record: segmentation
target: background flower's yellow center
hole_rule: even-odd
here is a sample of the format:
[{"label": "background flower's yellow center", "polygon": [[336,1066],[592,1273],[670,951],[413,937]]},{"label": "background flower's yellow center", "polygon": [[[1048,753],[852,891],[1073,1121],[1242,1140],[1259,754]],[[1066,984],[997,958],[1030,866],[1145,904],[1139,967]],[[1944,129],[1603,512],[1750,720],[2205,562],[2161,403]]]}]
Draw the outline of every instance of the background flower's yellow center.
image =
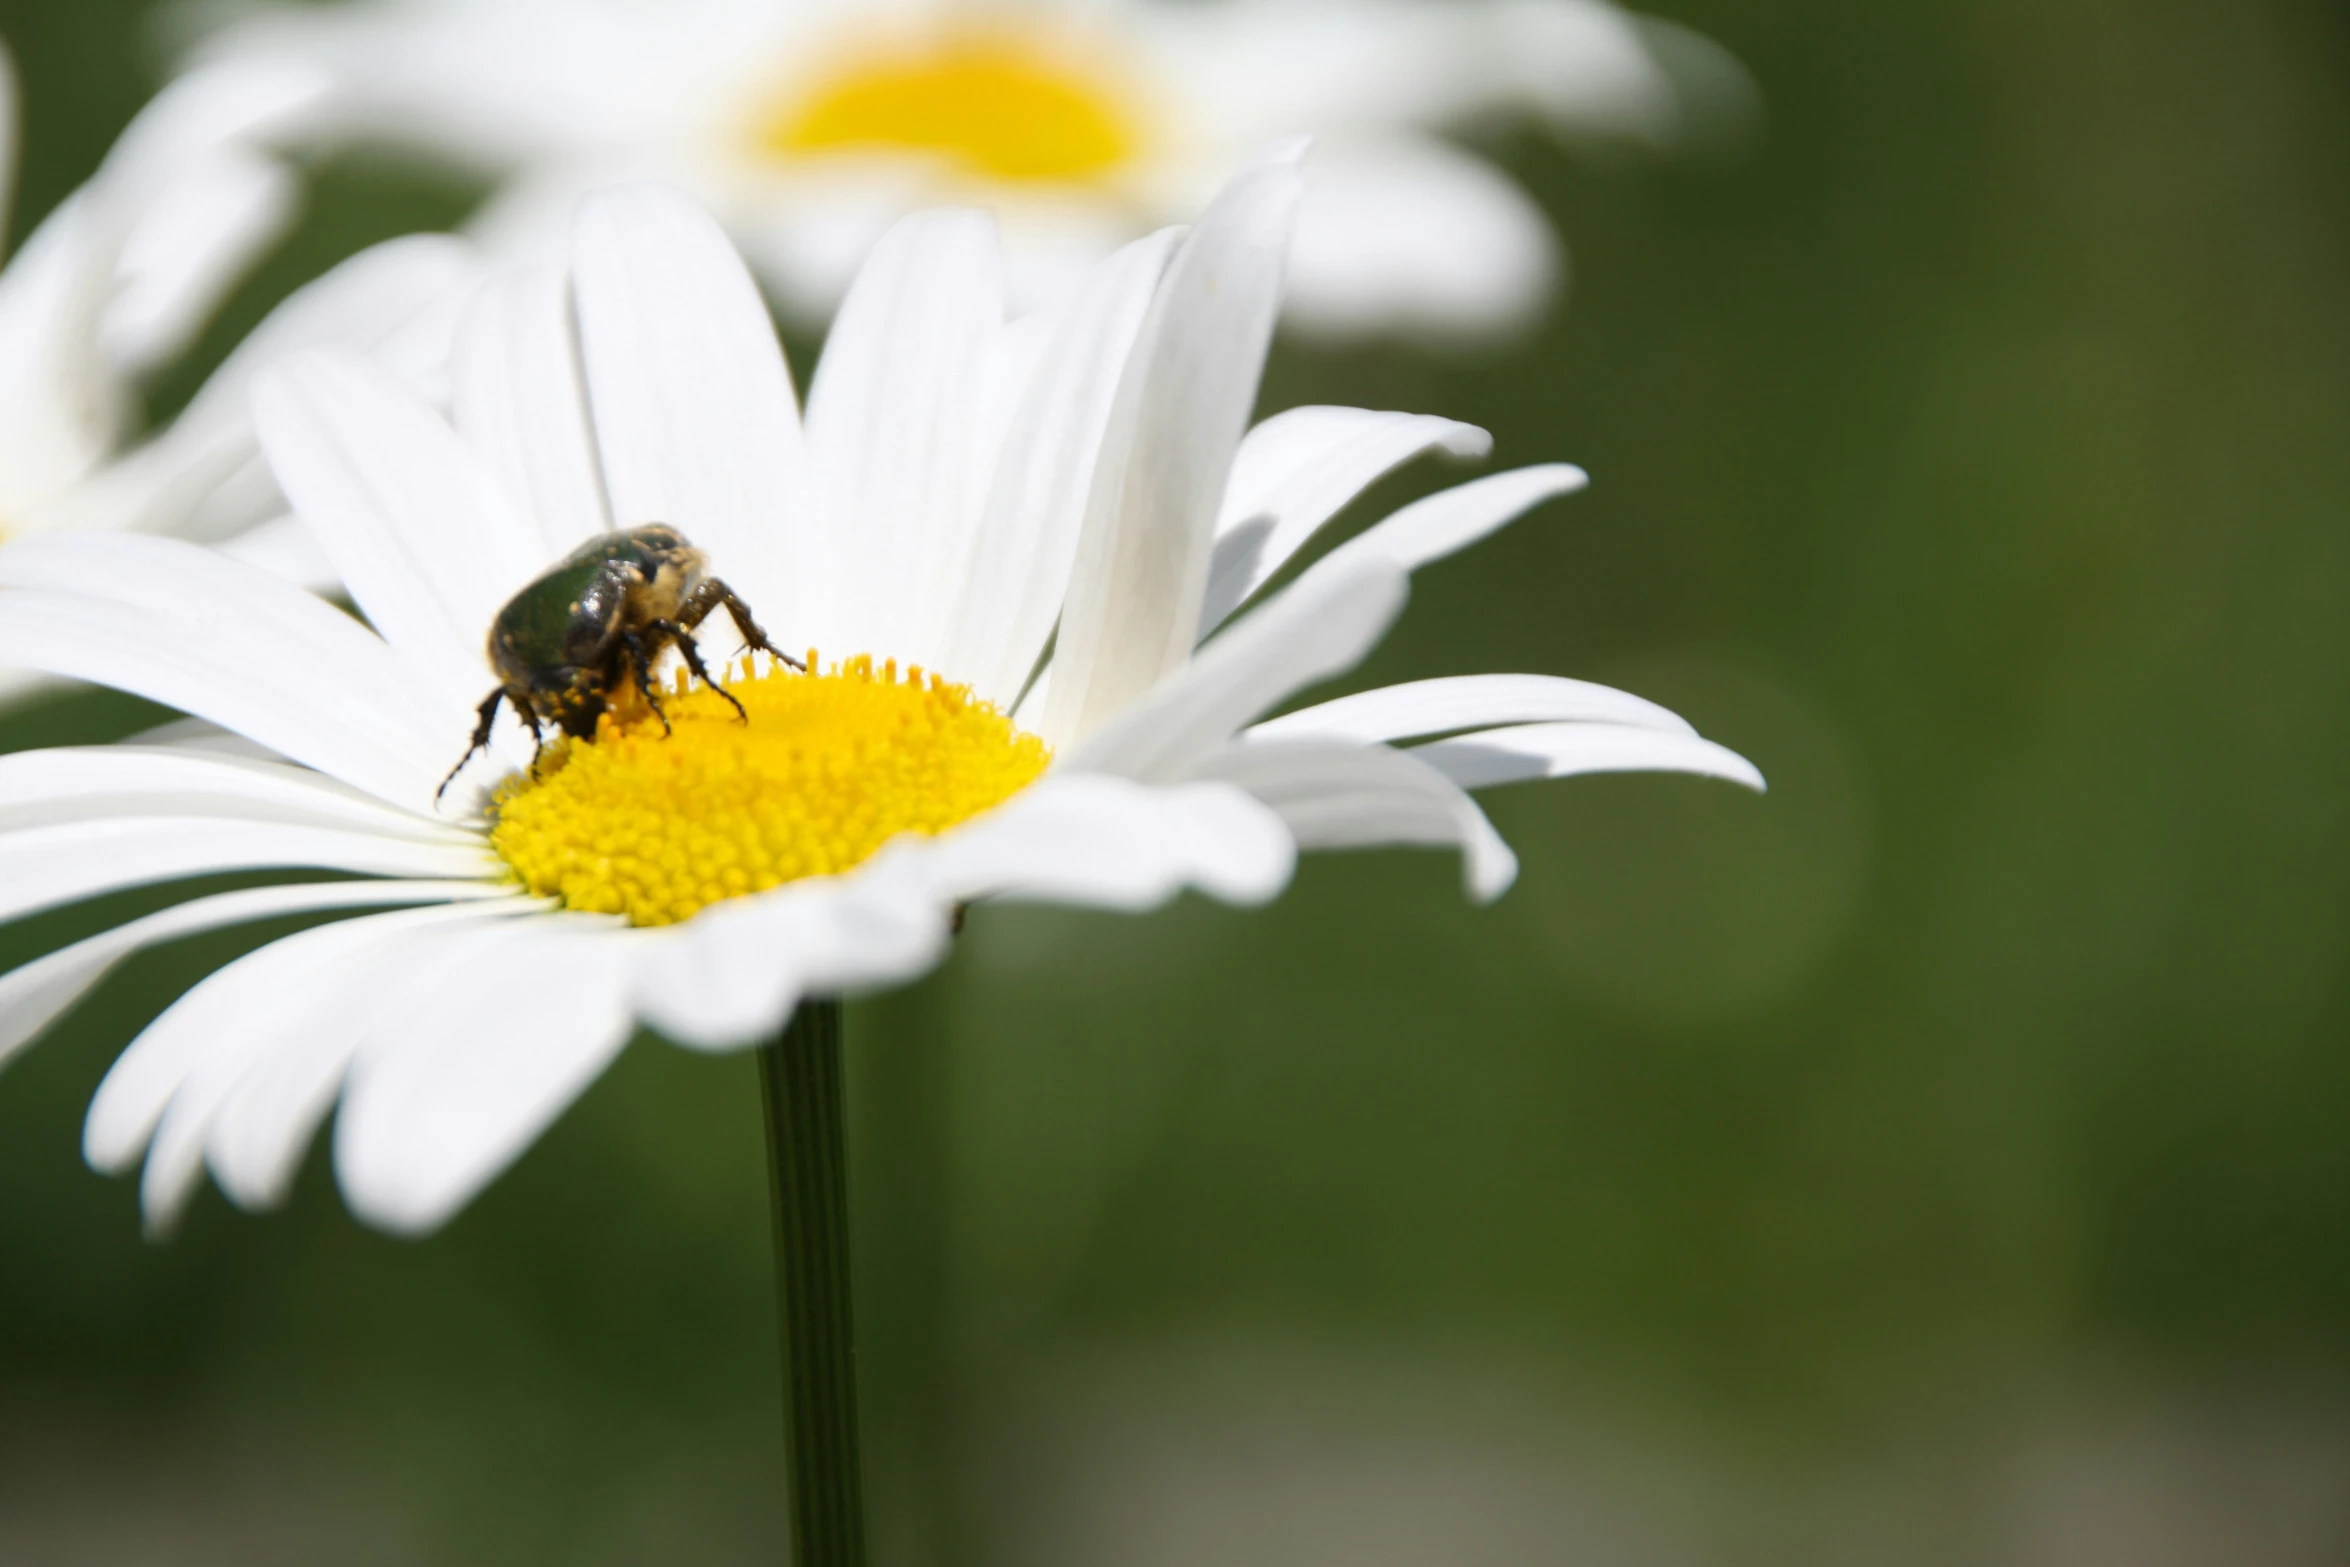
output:
[{"label": "background flower's yellow center", "polygon": [[714,902],[853,867],[901,832],[935,834],[1003,801],[1039,776],[1050,757],[1044,745],[964,687],[860,656],[821,674],[771,673],[725,681],[750,717],[746,727],[720,695],[678,677],[663,702],[674,730],[669,736],[643,705],[605,716],[593,743],[556,742],[542,758],[537,777],[517,776],[498,791],[490,840],[525,886],[580,910],[623,914],[638,926],[678,922]]},{"label": "background flower's yellow center", "polygon": [[865,148],[908,149],[945,156],[969,172],[1007,181],[1084,182],[1107,176],[1134,156],[1139,138],[1136,118],[1109,72],[1047,43],[992,31],[966,32],[860,51],[760,126],[759,141],[766,151],[787,155]]}]

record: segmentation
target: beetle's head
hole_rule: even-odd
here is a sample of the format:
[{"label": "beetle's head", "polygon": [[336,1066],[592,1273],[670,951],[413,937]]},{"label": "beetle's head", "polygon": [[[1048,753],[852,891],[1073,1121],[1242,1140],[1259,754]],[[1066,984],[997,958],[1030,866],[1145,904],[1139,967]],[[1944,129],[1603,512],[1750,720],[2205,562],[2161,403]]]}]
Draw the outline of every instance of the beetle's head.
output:
[{"label": "beetle's head", "polygon": [[603,682],[594,669],[571,665],[554,665],[533,672],[531,702],[538,711],[575,739],[591,739],[608,704]]}]

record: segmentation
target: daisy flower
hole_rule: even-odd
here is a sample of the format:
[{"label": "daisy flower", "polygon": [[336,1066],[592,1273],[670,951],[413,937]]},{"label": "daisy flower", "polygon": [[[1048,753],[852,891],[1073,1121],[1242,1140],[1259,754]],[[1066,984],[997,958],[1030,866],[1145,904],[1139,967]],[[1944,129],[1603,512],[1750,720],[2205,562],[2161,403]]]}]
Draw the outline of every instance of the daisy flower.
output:
[{"label": "daisy flower", "polygon": [[[282,66],[234,65],[190,73],[137,115],[90,181],[65,198],[0,271],[0,543],[71,530],[166,532],[220,543],[276,568],[317,579],[321,568],[295,528],[269,525],[286,510],[260,462],[247,405],[251,376],[277,354],[325,342],[383,351],[421,380],[444,355],[449,310],[472,267],[469,247],[452,238],[413,237],[373,249],[311,284],[273,311],[164,432],[125,450],[138,379],[179,352],[292,212],[292,177],[270,147],[321,95],[318,72]],[[0,171],[13,167],[13,78],[0,55]],[[24,671],[0,670],[0,700],[20,695],[40,682]]]},{"label": "daisy flower", "polygon": [[[129,952],[193,932],[313,910],[366,911],[274,941],[212,973],[153,1020],[110,1071],[88,1114],[87,1156],[110,1171],[144,1160],[146,1214],[168,1224],[207,1167],[240,1205],[274,1204],[331,1107],[339,1183],[361,1217],[399,1232],[439,1226],[607,1066],[641,1022],[690,1048],[731,1049],[771,1039],[800,1002],[907,981],[938,961],[962,906],[993,897],[1140,910],[1189,887],[1241,904],[1274,897],[1301,849],[1397,843],[1456,846],[1475,898],[1502,892],[1515,863],[1466,789],[1581,772],[1656,767],[1760,783],[1751,766],[1635,696],[1532,675],[1436,678],[1263,717],[1361,658],[1403,607],[1409,573],[1584,481],[1564,464],[1505,471],[1413,502],[1267,593],[1289,559],[1363,486],[1418,453],[1482,454],[1484,433],[1442,418],[1341,408],[1295,408],[1247,430],[1302,177],[1278,156],[1231,185],[1196,226],[1129,244],[1063,306],[1007,322],[993,222],[971,209],[917,213],[885,235],[845,302],[802,412],[755,284],[712,217],[664,187],[625,187],[584,203],[567,265],[513,272],[483,289],[458,327],[450,419],[369,358],[324,350],[280,362],[255,390],[269,463],[366,620],[216,552],[157,537],[52,535],[0,550],[0,659],[136,692],[212,726],[195,743],[44,750],[0,757],[0,920],[124,887],[231,871],[342,873],[198,897],[56,951],[0,979],[0,1054],[22,1046]],[[509,599],[586,544],[656,521],[680,529],[808,672],[750,656],[717,669],[726,692],[663,670],[660,714],[617,700],[588,741],[555,736],[543,756],[509,723],[440,795],[490,684],[483,639]]]},{"label": "daisy flower", "polygon": [[339,89],[320,131],[391,141],[464,160],[505,182],[484,231],[513,241],[562,230],[580,193],[639,175],[680,184],[715,209],[788,307],[814,321],[831,311],[867,249],[896,216],[946,200],[990,206],[1003,216],[1014,302],[1046,301],[1123,241],[1195,211],[1259,146],[1292,133],[1318,137],[1312,177],[1292,256],[1291,323],[1332,336],[1387,329],[1440,339],[1519,325],[1550,297],[1562,264],[1548,220],[1510,178],[1438,133],[1493,113],[1532,113],[1562,133],[1667,145],[1748,91],[1734,62],[1695,35],[1594,0],[1023,0],[987,5],[931,0],[356,0],[238,13],[200,57],[294,61],[331,70]]}]

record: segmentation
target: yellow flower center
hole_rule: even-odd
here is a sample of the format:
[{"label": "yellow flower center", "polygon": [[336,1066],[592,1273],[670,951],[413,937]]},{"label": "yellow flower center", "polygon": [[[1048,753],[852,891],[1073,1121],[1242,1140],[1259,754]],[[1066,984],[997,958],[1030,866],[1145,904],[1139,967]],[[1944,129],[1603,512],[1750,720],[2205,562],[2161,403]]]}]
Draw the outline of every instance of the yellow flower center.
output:
[{"label": "yellow flower center", "polygon": [[720,695],[678,674],[663,698],[671,733],[637,700],[604,715],[592,744],[558,739],[542,756],[535,776],[516,775],[495,796],[491,842],[526,888],[579,910],[622,914],[637,926],[681,922],[711,904],[807,877],[847,871],[902,833],[937,834],[1005,800],[1039,776],[1050,757],[1041,739],[1017,730],[999,710],[939,676],[859,657],[817,674],[733,672],[722,677],[749,717],[747,726]]},{"label": "yellow flower center", "polygon": [[1005,181],[1083,183],[1108,177],[1135,155],[1141,138],[1130,91],[1097,59],[1041,38],[964,27],[938,36],[892,41],[851,51],[810,89],[763,118],[756,133],[762,151],[787,157],[857,149],[900,149],[940,155],[969,173]]}]

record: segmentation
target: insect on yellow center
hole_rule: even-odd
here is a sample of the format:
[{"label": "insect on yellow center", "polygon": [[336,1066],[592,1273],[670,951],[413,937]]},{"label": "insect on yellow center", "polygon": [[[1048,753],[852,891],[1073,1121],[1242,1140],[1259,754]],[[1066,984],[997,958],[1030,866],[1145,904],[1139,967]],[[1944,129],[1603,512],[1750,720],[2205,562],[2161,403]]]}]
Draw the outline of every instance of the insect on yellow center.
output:
[{"label": "insect on yellow center", "polygon": [[1005,181],[1067,184],[1101,181],[1133,159],[1143,140],[1133,90],[1097,57],[1053,40],[1028,38],[1007,30],[966,29],[935,36],[873,44],[844,53],[831,69],[760,120],[756,140],[766,153],[788,157],[861,149],[907,150],[938,155],[969,173]]},{"label": "insect on yellow center", "polygon": [[490,839],[521,883],[576,910],[623,914],[636,925],[673,924],[721,900],[855,867],[900,833],[937,834],[1004,801],[1039,776],[1050,758],[1046,747],[989,704],[936,675],[859,657],[806,676],[785,669],[721,675],[749,718],[747,726],[721,696],[678,675],[662,699],[672,732],[639,703],[604,716],[593,742],[555,741],[543,754],[535,778],[519,773],[496,791]]}]

